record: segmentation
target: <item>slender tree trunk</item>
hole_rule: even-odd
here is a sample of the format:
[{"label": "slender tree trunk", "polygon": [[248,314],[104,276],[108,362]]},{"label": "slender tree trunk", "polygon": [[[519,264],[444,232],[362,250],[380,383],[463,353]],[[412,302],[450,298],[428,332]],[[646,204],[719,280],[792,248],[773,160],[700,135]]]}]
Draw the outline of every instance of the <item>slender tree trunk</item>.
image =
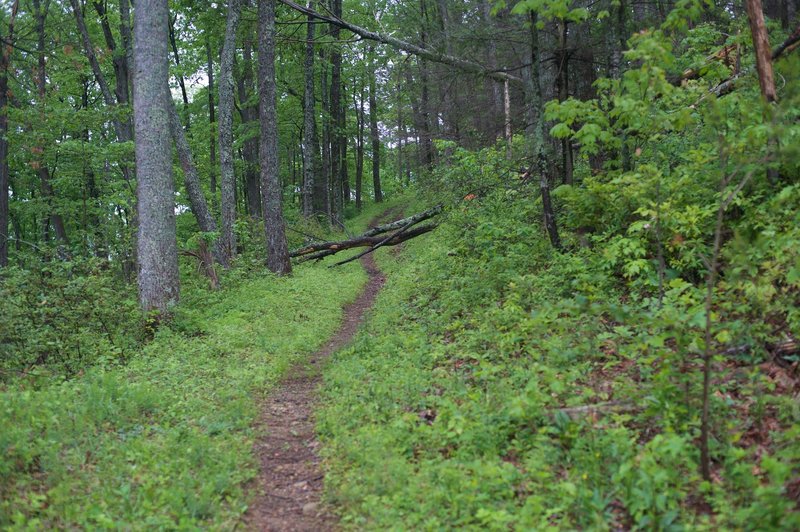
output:
[{"label": "slender tree trunk", "polygon": [[259,82],[261,134],[260,143],[262,205],[264,217],[267,246],[267,265],[270,271],[279,274],[291,274],[291,268],[282,209],[282,195],[279,176],[277,116],[277,103],[274,60],[275,54],[275,0],[259,0],[258,6],[259,44],[258,50],[259,62]]},{"label": "slender tree trunk", "polygon": [[[564,20],[558,20],[557,25],[559,40],[558,65],[558,74],[557,78],[559,102],[563,102],[569,97],[568,72],[568,67],[569,55],[567,47],[568,29],[568,23]],[[562,164],[562,182],[565,184],[572,184],[573,180],[573,162],[572,145],[570,140],[566,138],[561,138]]]},{"label": "slender tree trunk", "polygon": [[328,85],[327,86],[328,74],[328,64],[324,56],[324,51],[321,49],[321,87],[322,121],[321,151],[322,155],[322,170],[318,180],[315,183],[316,190],[315,195],[316,212],[324,213],[327,218],[332,222],[333,218],[331,210],[330,183],[331,156],[330,141],[331,137],[330,132],[331,126]]},{"label": "slender tree trunk", "polygon": [[[381,202],[383,198],[381,187],[380,174],[380,141],[378,128],[377,113],[376,83],[374,76],[370,76],[369,87],[369,103],[370,131],[372,151],[372,170],[374,197],[376,202]],[[370,57],[374,50],[370,48]]]},{"label": "slender tree trunk", "polygon": [[221,243],[222,251],[228,262],[232,259],[236,252],[236,242],[234,228],[236,217],[236,181],[234,169],[233,131],[234,99],[234,82],[233,71],[236,48],[236,36],[241,8],[240,0],[230,0],[228,10],[224,42],[221,55],[220,66],[218,131],[219,135],[221,202]]},{"label": "slender tree trunk", "polygon": [[[315,23],[312,17],[308,16],[304,65],[304,115],[303,162],[304,171],[301,212],[305,218],[311,217],[315,213],[314,194],[317,178],[316,174],[317,166],[317,160],[316,104],[315,98],[314,57]],[[313,4],[310,0],[308,7],[313,9]]]},{"label": "slender tree trunk", "polygon": [[208,76],[208,97],[209,127],[209,163],[211,202],[212,211],[218,212],[216,164],[217,166],[215,123],[216,125],[215,106],[215,101],[214,96],[215,92],[214,75],[213,71],[214,67],[212,50],[210,37],[206,35],[207,74]]},{"label": "slender tree trunk", "polygon": [[[184,130],[181,126],[180,118],[174,105],[169,106],[171,131],[179,161],[184,175],[184,184],[192,211],[199,227],[202,232],[212,233],[217,231],[217,224],[209,209],[202,189],[194,160]],[[229,267],[226,256],[222,251],[218,238],[213,247],[215,259],[224,267]]]},{"label": "slender tree trunk", "polygon": [[[491,117],[500,116],[504,106],[504,100],[501,94],[501,85],[495,80],[487,79],[486,83],[490,84],[491,110]],[[497,48],[495,39],[489,38],[487,41],[486,50],[489,70],[498,70]],[[491,28],[493,24],[491,13],[492,2],[488,0],[483,0],[481,4],[484,23]],[[496,120],[490,120],[495,125],[494,129],[491,133],[495,138],[499,137],[500,132],[496,125]],[[508,79],[503,84],[505,88],[506,95],[508,91]]]},{"label": "slender tree trunk", "polygon": [[180,70],[181,66],[174,25],[177,15],[173,19],[171,17],[169,31],[170,43],[176,67],[178,68],[178,72],[177,76],[182,96],[184,112],[186,116],[186,122],[185,126],[187,131],[189,130],[189,126],[190,116],[188,111],[189,103],[185,82],[183,74]]},{"label": "slender tree trunk", "polygon": [[0,267],[6,267],[8,263],[8,235],[9,213],[9,186],[8,141],[7,137],[8,127],[8,77],[12,47],[14,40],[14,25],[18,9],[19,1],[15,0],[11,7],[11,13],[8,24],[7,34],[2,43],[0,57]]},{"label": "slender tree trunk", "polygon": [[[331,160],[331,193],[333,218],[339,220],[343,213],[343,193],[341,170],[341,145],[342,137],[341,102],[341,53],[338,42],[335,42],[331,50],[331,77],[329,106],[331,115]],[[331,0],[332,15],[341,19],[341,0]],[[338,25],[330,24],[330,30],[331,38],[336,41],[340,39],[340,29]]]},{"label": "slender tree trunk", "polygon": [[96,0],[93,3],[96,11],[100,19],[101,25],[106,43],[112,55],[112,59],[115,75],[115,93],[117,102],[121,105],[127,105],[130,100],[129,95],[128,80],[129,76],[128,69],[128,60],[125,48],[122,50],[118,50],[108,19],[108,14],[106,10],[106,3]]},{"label": "slender tree trunk", "polygon": [[350,200],[351,191],[350,187],[348,167],[348,146],[346,102],[347,98],[342,96],[341,122],[340,151],[340,176],[342,187],[342,199],[343,207],[347,205]]},{"label": "slender tree trunk", "polygon": [[558,232],[555,214],[552,206],[545,149],[543,114],[543,101],[540,83],[540,69],[541,53],[539,41],[538,22],[538,16],[534,11],[531,15],[531,61],[529,87],[526,93],[529,109],[529,134],[532,145],[532,165],[539,174],[544,223],[553,248],[560,250],[561,244]]},{"label": "slender tree trunk", "polygon": [[[66,228],[62,216],[58,214],[54,206],[55,195],[52,187],[50,173],[43,156],[45,150],[44,145],[44,140],[40,139],[36,152],[38,154],[35,161],[40,181],[42,195],[48,207],[48,217],[58,240],[62,245],[68,245],[69,241],[67,237]],[[33,0],[36,21],[38,66],[36,80],[38,96],[39,115],[41,123],[45,125],[46,92],[45,25],[49,3],[42,9],[40,0]],[[61,246],[58,253],[64,256],[65,250]]]},{"label": "slender tree trunk", "polygon": [[139,211],[138,242],[139,271],[138,276],[140,305],[143,309],[165,312],[179,300],[179,282],[175,214],[170,143],[170,109],[173,105],[169,91],[168,44],[168,0],[137,0],[134,16],[134,123],[136,139],[137,179],[137,191]]},{"label": "slender tree trunk", "polygon": [[[258,138],[248,133],[248,138],[244,141],[243,150],[243,157],[245,164],[245,187],[247,203],[247,213],[253,220],[261,217],[261,197],[258,167]],[[239,81],[239,94],[242,122],[254,129],[258,120],[258,105],[252,103],[255,89],[252,65],[252,46],[251,33],[248,34],[243,43],[243,63],[242,75]]]},{"label": "slender tree trunk", "polygon": [[357,141],[356,164],[355,195],[356,208],[360,211],[362,208],[362,196],[364,160],[364,124],[365,120],[364,105],[364,85],[362,79],[359,94],[357,124]]}]

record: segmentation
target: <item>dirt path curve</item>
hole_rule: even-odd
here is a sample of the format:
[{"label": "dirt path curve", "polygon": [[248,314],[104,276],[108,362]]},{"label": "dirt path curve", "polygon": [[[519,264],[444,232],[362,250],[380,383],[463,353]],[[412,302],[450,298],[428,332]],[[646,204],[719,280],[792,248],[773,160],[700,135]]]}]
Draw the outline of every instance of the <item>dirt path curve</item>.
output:
[{"label": "dirt path curve", "polygon": [[[283,531],[322,531],[335,529],[337,518],[321,501],[324,475],[316,452],[319,446],[316,436],[313,415],[317,389],[321,381],[320,365],[329,355],[348,344],[356,333],[366,313],[372,306],[386,279],[376,264],[371,253],[359,259],[369,276],[368,283],[356,300],[344,308],[344,318],[336,334],[319,350],[306,361],[290,370],[285,379],[274,392],[269,395],[263,404],[259,424],[266,429],[266,434],[255,444],[261,467],[257,482],[259,496],[247,512],[246,522],[252,530]],[[391,209],[369,224],[374,225],[399,214],[396,209]]]}]

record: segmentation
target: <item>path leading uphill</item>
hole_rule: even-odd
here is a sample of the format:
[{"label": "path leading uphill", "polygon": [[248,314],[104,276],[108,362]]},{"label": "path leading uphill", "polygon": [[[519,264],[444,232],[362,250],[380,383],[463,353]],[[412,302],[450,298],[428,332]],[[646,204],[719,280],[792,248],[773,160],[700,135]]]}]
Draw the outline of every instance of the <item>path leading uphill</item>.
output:
[{"label": "path leading uphill", "polygon": [[[323,531],[335,528],[337,518],[321,502],[324,477],[317,452],[319,443],[316,437],[313,415],[317,390],[321,382],[321,365],[329,355],[348,344],[354,337],[366,313],[372,306],[385,281],[385,277],[376,265],[372,253],[359,259],[369,276],[369,280],[359,297],[344,309],[344,318],[336,334],[319,350],[308,359],[288,372],[285,380],[266,399],[259,422],[266,434],[255,444],[260,461],[260,472],[257,479],[259,496],[248,511],[246,518],[248,525],[255,530],[282,531]],[[375,225],[400,213],[392,209],[370,224]]]}]

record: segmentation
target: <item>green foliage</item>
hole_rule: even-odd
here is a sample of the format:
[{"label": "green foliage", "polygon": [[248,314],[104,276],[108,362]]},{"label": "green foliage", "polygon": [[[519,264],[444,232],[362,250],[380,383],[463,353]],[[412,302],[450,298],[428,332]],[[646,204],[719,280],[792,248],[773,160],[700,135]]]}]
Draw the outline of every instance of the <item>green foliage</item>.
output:
[{"label": "green foliage", "polygon": [[[705,344],[705,262],[713,232],[719,176],[714,144],[697,143],[667,166],[653,141],[630,171],[613,168],[556,191],[561,221],[574,231],[589,228],[589,244],[581,247],[581,235],[568,231],[564,237],[573,249],[562,255],[551,250],[541,226],[541,209],[531,186],[490,173],[502,167],[503,149],[470,152],[449,146],[448,162],[431,175],[440,192],[450,185],[458,194],[482,183],[472,200],[451,201],[446,223],[426,238],[412,241],[397,259],[385,252],[378,259],[390,277],[373,317],[353,347],[336,355],[328,370],[318,428],[327,446],[329,500],[342,508],[346,526],[356,529],[639,529],[660,530],[749,528],[754,521],[767,530],[792,529],[800,523],[791,495],[800,464],[796,436],[800,413],[778,379],[759,370],[765,345],[780,339],[764,317],[797,335],[797,211],[797,184],[772,187],[758,178],[736,202],[731,218],[732,235],[723,248],[724,273],[715,290],[712,330],[715,351],[743,345],[751,346],[746,356],[715,355],[711,403],[714,482],[703,482],[697,469],[702,379],[698,369]],[[689,141],[662,134],[663,150],[689,145]],[[659,239],[668,265],[659,280],[657,253]]]}]

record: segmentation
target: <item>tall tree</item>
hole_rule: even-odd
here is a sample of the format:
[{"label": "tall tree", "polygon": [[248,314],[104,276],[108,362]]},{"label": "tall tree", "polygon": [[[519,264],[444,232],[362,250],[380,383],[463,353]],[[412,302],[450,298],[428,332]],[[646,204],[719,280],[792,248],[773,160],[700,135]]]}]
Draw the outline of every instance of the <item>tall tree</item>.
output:
[{"label": "tall tree", "polygon": [[247,211],[249,216],[254,219],[260,218],[261,210],[261,200],[258,167],[258,140],[251,130],[255,129],[258,118],[258,108],[257,103],[254,99],[256,93],[255,88],[252,64],[252,49],[253,45],[252,34],[248,27],[248,32],[243,42],[243,57],[242,72],[238,82],[239,86],[240,113],[243,124],[249,129],[243,144],[243,155],[245,166],[245,193],[247,204]]},{"label": "tall tree", "polygon": [[173,104],[169,90],[168,19],[168,0],[137,0],[134,16],[134,124],[136,139],[135,149],[137,162],[137,194],[139,211],[138,242],[138,280],[140,305],[145,310],[154,310],[164,313],[178,301],[180,288],[178,268],[174,192],[170,144],[170,108]]},{"label": "tall tree", "polygon": [[[343,212],[343,191],[341,171],[341,143],[343,139],[343,129],[341,99],[341,77],[342,57],[339,41],[340,35],[340,27],[335,24],[330,24],[330,35],[334,41],[331,51],[331,70],[329,107],[331,116],[330,160],[331,168],[331,194],[332,212],[334,220],[340,220]],[[342,6],[341,0],[330,0],[332,15],[336,18],[341,18]]]},{"label": "tall tree", "polygon": [[234,80],[233,71],[236,48],[236,35],[240,16],[241,6],[240,0],[230,0],[228,8],[225,34],[220,63],[219,96],[219,115],[218,122],[220,163],[221,207],[221,242],[222,252],[226,255],[228,262],[236,253],[236,242],[234,228],[236,213],[236,181],[234,169],[233,128],[233,117],[235,108],[234,95]]},{"label": "tall tree", "polygon": [[538,24],[538,15],[534,10],[530,16],[530,75],[526,92],[529,116],[529,134],[531,145],[532,167],[539,175],[539,180],[543,211],[544,225],[554,249],[561,250],[561,244],[551,197],[545,148],[544,125],[544,103],[540,84],[541,68],[541,53]]},{"label": "tall tree", "polygon": [[[374,195],[376,202],[381,202],[383,198],[381,187],[380,174],[380,141],[377,116],[377,104],[375,76],[371,74],[369,85],[369,104],[370,130],[372,153],[372,171]],[[375,48],[370,47],[370,57]]]},{"label": "tall tree", "polygon": [[261,175],[262,209],[264,218],[267,249],[267,265],[270,271],[281,275],[291,273],[291,268],[282,209],[282,193],[279,176],[278,143],[277,100],[275,73],[275,0],[258,0],[258,29],[259,39],[258,48],[259,96],[260,100],[259,111],[261,126],[260,151]]},{"label": "tall tree", "polygon": [[[316,153],[317,147],[314,60],[315,21],[311,16],[307,16],[307,27],[304,64],[304,95],[303,166],[304,170],[302,194],[302,215],[308,218],[314,214],[314,208],[313,193],[316,179],[317,161]],[[309,1],[308,7],[313,9],[313,4]]]},{"label": "tall tree", "polygon": [[8,81],[11,56],[14,40],[14,25],[18,9],[19,1],[15,0],[11,7],[11,13],[6,34],[2,41],[2,50],[0,54],[0,268],[8,265],[8,235],[9,213],[9,173],[8,150]]}]

